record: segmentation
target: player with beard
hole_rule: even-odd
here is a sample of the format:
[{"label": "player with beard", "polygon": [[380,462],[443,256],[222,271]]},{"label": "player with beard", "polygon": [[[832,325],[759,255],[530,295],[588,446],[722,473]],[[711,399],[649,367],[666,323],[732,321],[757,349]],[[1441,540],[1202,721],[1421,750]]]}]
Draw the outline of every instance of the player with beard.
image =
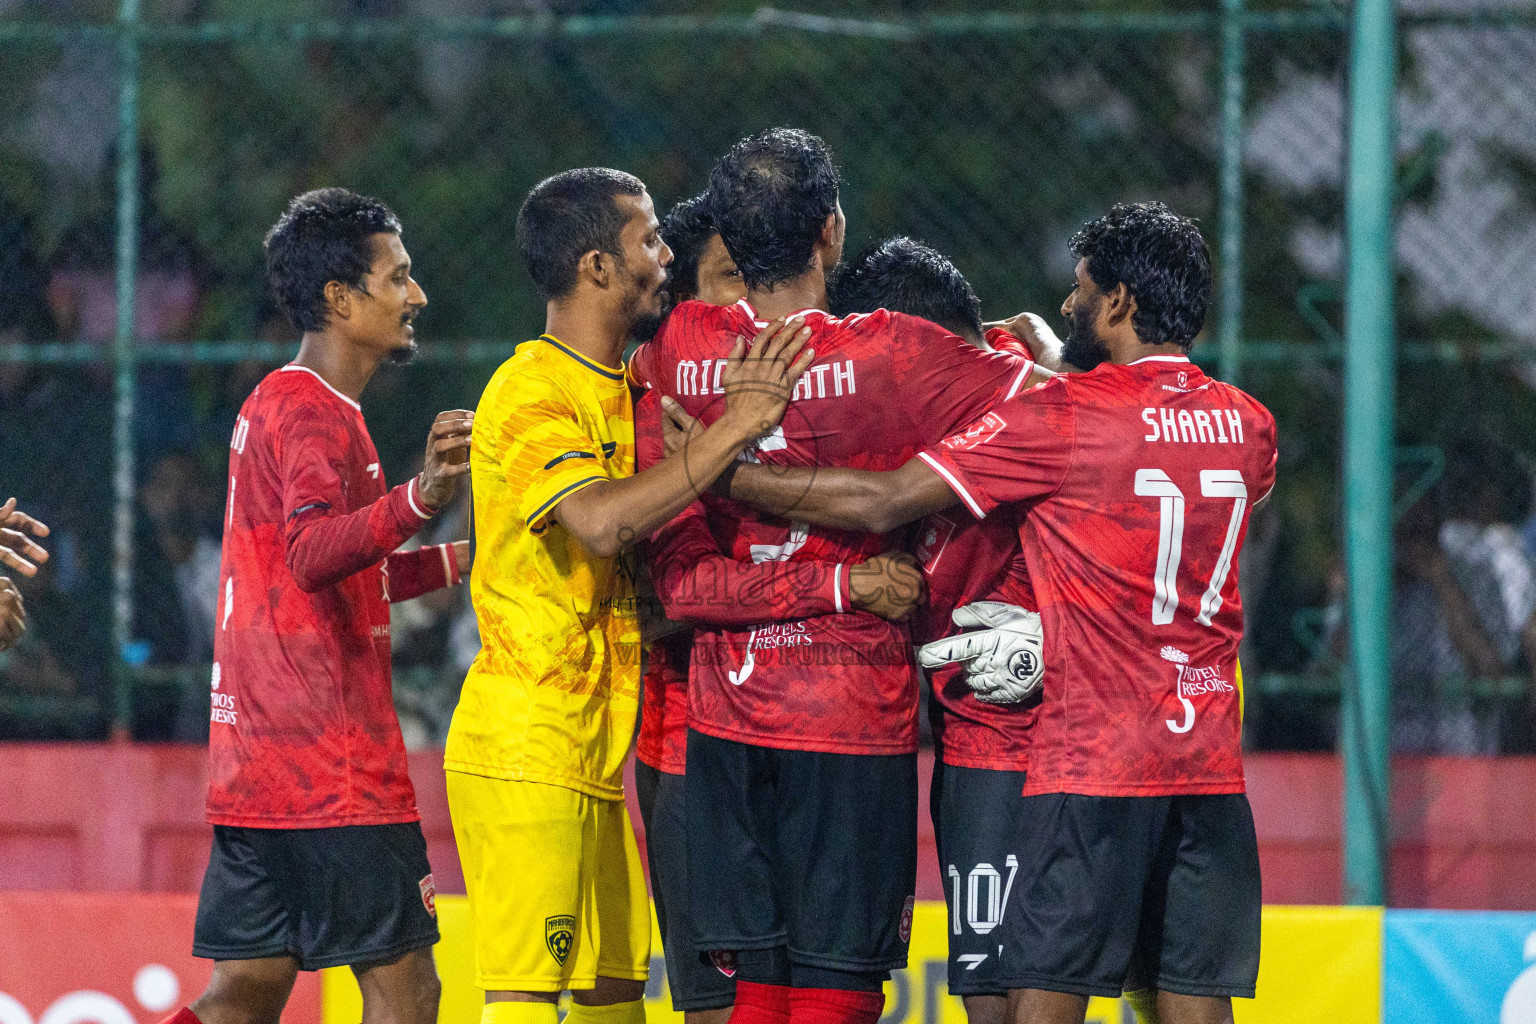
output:
[{"label": "player with beard", "polygon": [[[737,561],[831,564],[835,601],[831,613],[790,621],[697,628],[693,653],[685,789],[689,881],[698,948],[737,960],[736,1023],[875,1021],[883,1008],[882,982],[906,960],[915,873],[916,675],[906,630],[848,603],[843,587],[851,566],[900,547],[900,539],[853,531],[819,531],[706,494],[707,524],[722,552]],[[718,163],[710,177],[711,209],[723,240],[749,288],[747,298],[731,308],[684,302],[630,362],[634,377],[706,423],[721,415],[720,363],[737,335],[759,329],[772,316],[790,315],[810,325],[818,360],[801,379],[785,422],[750,453],[750,461],[894,467],[1027,382],[1030,362],[976,349],[927,321],[884,311],[839,320],[826,313],[826,274],[841,257],[844,229],[836,168],[823,141],[798,130],[774,129],[741,141]]]},{"label": "player with beard", "polygon": [[[979,520],[1002,506],[1017,505],[1022,547],[1043,620],[1044,695],[1030,748],[1019,876],[1000,934],[1009,958],[999,979],[1008,986],[1014,1024],[1081,1024],[1089,995],[1115,995],[1130,978],[1156,985],[1158,1014],[1170,1024],[1231,1022],[1233,996],[1252,997],[1259,962],[1260,878],[1252,816],[1244,791],[1241,751],[1241,674],[1236,659],[1243,623],[1236,567],[1251,504],[1266,498],[1275,480],[1275,424],[1267,409],[1236,388],[1208,378],[1186,356],[1204,317],[1210,289],[1209,251],[1195,224],[1158,203],[1120,205],[1073,236],[1076,285],[1061,309],[1071,328],[1063,358],[1086,372],[1062,375],[1005,403],[895,472],[742,470],[731,479],[731,495],[832,528],[862,525],[885,530],[960,502]],[[980,638],[970,668],[994,676],[989,651],[1017,626],[1003,626]],[[1009,680],[983,679],[977,692],[1007,692]]]},{"label": "player with beard", "polygon": [[630,174],[603,168],[581,168],[554,175],[531,190],[517,217],[517,248],[546,304],[546,333],[526,343],[494,374],[481,399],[471,456],[478,548],[471,593],[483,641],[452,720],[445,755],[449,804],[474,916],[477,985],[485,990],[484,1024],[556,1024],[558,994],[573,991],[570,1024],[644,1024],[643,990],[649,964],[650,922],[644,875],[623,799],[622,777],[638,711],[641,654],[632,543],[670,521],[747,446],[779,422],[791,390],[815,352],[802,352],[808,332],[780,323],[750,344],[738,337],[722,370],[726,411],[688,452],[636,474],[634,418],[621,355],[632,336],[652,333],[662,313],[666,268],[672,260],[644,184]]},{"label": "player with beard", "polygon": [[170,1018],[177,1024],[231,1024],[278,1019],[299,971],[351,964],[363,994],[365,1018],[419,1024],[435,1022],[440,989],[430,948],[438,941],[432,878],[392,696],[388,605],[458,581],[468,542],[396,552],[449,501],[466,466],[452,461],[469,446],[473,415],[463,410],[441,413],[430,428],[422,473],[389,491],[358,402],[379,364],[407,361],[415,350],[413,321],[426,302],[402,242],[400,221],[382,202],[330,187],[296,197],[265,239],[268,279],[280,307],[304,335],[295,361],[265,377],[241,408],[231,443],[229,488],[213,666],[208,811],[215,838],[198,905],[193,954],[217,960],[208,987],[197,1001]]}]

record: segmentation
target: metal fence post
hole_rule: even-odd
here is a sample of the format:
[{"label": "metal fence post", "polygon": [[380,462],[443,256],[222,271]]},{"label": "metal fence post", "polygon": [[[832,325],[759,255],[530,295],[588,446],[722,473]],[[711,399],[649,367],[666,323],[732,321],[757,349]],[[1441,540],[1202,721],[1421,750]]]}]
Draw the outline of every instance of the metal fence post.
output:
[{"label": "metal fence post", "polygon": [[115,367],[114,392],[113,639],[115,656],[113,734],[126,735],[131,714],[131,681],[127,653],[133,619],[133,585],[135,469],[133,432],[136,374],[135,345],[140,169],[139,163],[138,112],[140,41],[138,36],[140,0],[121,0],[118,24],[119,101],[117,190],[116,325],[113,353]]},{"label": "metal fence post", "polygon": [[1345,303],[1344,535],[1349,585],[1350,663],[1344,694],[1342,732],[1345,772],[1344,883],[1348,902],[1383,905],[1388,839],[1392,573],[1392,510],[1395,415],[1394,229],[1396,45],[1393,0],[1355,0],[1349,86],[1349,141],[1346,216],[1348,266]]},{"label": "metal fence post", "polygon": [[1221,153],[1219,245],[1221,274],[1220,288],[1221,316],[1218,335],[1220,371],[1223,380],[1234,385],[1240,385],[1241,371],[1242,288],[1243,200],[1242,163],[1245,44],[1243,0],[1222,0],[1222,149]]}]

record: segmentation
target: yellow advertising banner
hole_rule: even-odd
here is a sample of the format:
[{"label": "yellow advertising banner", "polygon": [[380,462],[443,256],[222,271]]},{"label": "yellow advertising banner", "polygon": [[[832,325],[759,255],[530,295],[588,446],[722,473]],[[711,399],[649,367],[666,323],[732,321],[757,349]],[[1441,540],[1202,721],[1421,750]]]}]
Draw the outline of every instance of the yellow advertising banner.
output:
[{"label": "yellow advertising banner", "polygon": [[[1380,1024],[1381,909],[1370,908],[1306,907],[1265,907],[1263,948],[1257,1000],[1236,1000],[1236,1024]],[[943,902],[924,902],[915,908],[909,965],[888,983],[884,1024],[966,1024],[963,1004],[947,992],[947,914]],[[436,901],[443,938],[435,952],[443,987],[439,1024],[479,1024],[482,995],[473,983],[473,953],[468,902],[463,896],[439,896]],[[324,972],[322,1024],[354,1024],[361,1019],[361,997],[350,971],[343,968]],[[682,1014],[673,1012],[666,986],[660,939],[653,922],[652,982],[647,989],[648,1024],[682,1024]],[[1119,999],[1093,999],[1088,1007],[1087,1024],[1131,1024],[1135,1018]]]}]

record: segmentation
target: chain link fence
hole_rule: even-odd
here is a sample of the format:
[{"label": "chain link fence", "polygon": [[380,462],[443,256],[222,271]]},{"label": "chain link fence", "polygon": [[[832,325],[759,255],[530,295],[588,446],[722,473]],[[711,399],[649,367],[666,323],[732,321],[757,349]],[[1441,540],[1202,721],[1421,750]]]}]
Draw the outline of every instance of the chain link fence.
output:
[{"label": "chain link fence", "polygon": [[[821,4],[814,15],[733,4],[505,4],[489,0],[218,3],[214,0],[0,2],[0,489],[54,525],[54,561],[24,588],[34,629],[0,664],[0,737],[204,736],[228,436],[239,405],[262,374],[291,356],[296,338],[264,293],[260,240],[292,194],[335,183],[383,197],[397,210],[429,305],[417,325],[424,356],[411,368],[381,370],[363,403],[390,480],[411,473],[436,410],[473,404],[494,368],[544,317],[513,251],[515,210],[533,182],[565,167],[603,163],[638,173],[662,207],[699,191],[712,161],[742,134],[775,124],[799,125],[828,139],[843,168],[851,244],[910,233],[949,253],[978,289],[989,317],[1033,308],[1053,318],[1071,280],[1070,233],[1115,201],[1157,198],[1202,221],[1219,259],[1219,301],[1196,358],[1266,401],[1281,423],[1281,487],[1254,519],[1245,559],[1249,743],[1269,748],[1334,747],[1342,645],[1339,457],[1346,11],[1334,5],[1109,4],[981,9],[971,4]],[[1401,507],[1395,664],[1402,749],[1489,751],[1530,747],[1529,683],[1536,649],[1528,508],[1536,456],[1536,119],[1536,7],[1417,3],[1402,9],[1399,194]],[[395,609],[397,690],[408,734],[419,743],[440,739],[476,641],[466,596],[457,592]],[[463,534],[462,510],[433,539]]]}]

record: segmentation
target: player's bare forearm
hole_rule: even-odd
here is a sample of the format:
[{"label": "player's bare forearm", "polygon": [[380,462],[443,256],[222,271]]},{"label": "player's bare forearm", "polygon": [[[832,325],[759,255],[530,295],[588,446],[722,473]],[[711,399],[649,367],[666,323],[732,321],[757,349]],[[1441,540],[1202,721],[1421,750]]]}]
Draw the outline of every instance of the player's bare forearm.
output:
[{"label": "player's bare forearm", "polygon": [[[1078,368],[1064,361],[1063,356],[1064,345],[1046,321],[1035,313],[1022,312],[1010,319],[983,324],[985,329],[1001,328],[1018,338],[1030,352],[1038,365],[1046,370],[1047,374],[1079,372]],[[1032,378],[1031,385],[1039,382]]]},{"label": "player's bare forearm", "polygon": [[749,343],[740,337],[727,359],[722,378],[726,397],[724,414],[707,429],[694,429],[680,450],[649,469],[625,479],[595,483],[566,497],[551,514],[594,555],[608,558],[667,523],[712,484],[746,446],[773,428],[781,419],[799,377],[814,358],[815,350],[804,347],[811,330],[798,318],[773,321]]},{"label": "player's bare forearm", "polygon": [[659,529],[700,496],[733,461],[738,453],[764,432],[761,423],[747,423],[727,412],[712,426],[695,434],[684,448],[649,469],[628,478],[595,483],[569,495],[555,509],[552,515],[594,555],[608,558]]},{"label": "player's bare forearm", "polygon": [[746,463],[735,468],[727,484],[730,497],[774,513],[830,528],[887,533],[916,519],[956,503],[954,494],[924,462],[914,458],[895,471],[879,472],[830,467],[774,467]]}]

